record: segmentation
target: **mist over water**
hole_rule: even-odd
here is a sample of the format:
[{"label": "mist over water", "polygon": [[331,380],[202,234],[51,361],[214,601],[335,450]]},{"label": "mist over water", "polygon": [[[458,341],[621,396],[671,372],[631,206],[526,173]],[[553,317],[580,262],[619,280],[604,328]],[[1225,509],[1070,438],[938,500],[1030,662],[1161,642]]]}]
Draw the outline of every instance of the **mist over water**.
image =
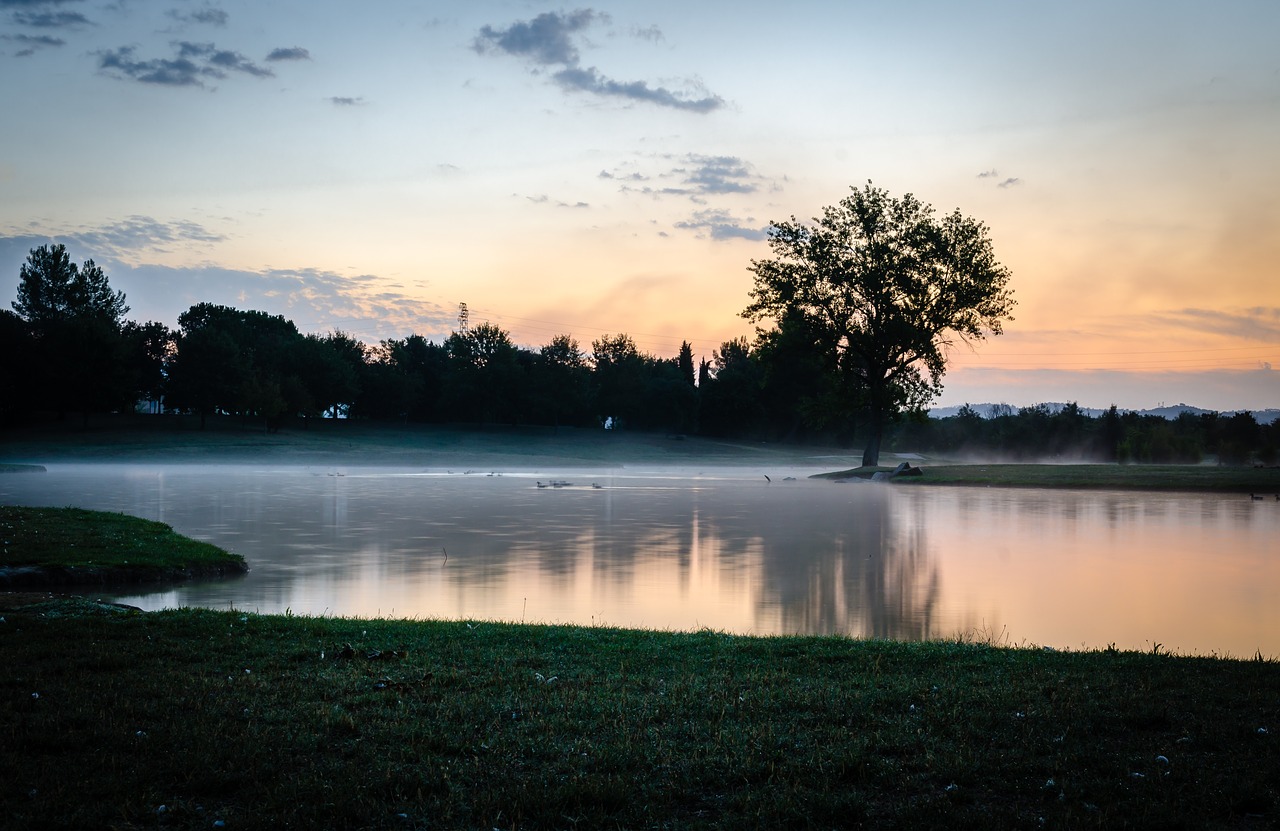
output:
[{"label": "mist over water", "polygon": [[51,465],[47,473],[0,477],[0,498],[8,504],[67,506],[119,511],[157,520],[246,556],[252,571],[245,577],[114,594],[114,599],[147,609],[190,606],[319,615],[454,618],[676,629],[710,628],[748,634],[832,633],[908,640],[969,635],[1066,648],[1116,646],[1207,654],[1280,655],[1280,503],[1254,503],[1244,496],[960,488],[903,488],[806,480],[807,469],[770,476],[745,468],[483,471],[237,465]]}]

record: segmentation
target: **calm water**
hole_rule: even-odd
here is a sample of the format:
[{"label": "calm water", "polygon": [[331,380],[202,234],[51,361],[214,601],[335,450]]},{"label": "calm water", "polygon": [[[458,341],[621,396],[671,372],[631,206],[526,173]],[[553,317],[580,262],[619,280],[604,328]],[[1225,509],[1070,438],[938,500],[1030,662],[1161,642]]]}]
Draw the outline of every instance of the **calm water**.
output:
[{"label": "calm water", "polygon": [[[1070,648],[1107,646],[1241,656],[1280,655],[1280,503],[1237,496],[947,488],[910,489],[813,481],[745,470],[583,472],[562,470],[483,472],[232,466],[51,465],[47,473],[0,476],[0,503],[112,509],[166,522],[179,531],[245,555],[253,570],[245,577],[115,597],[146,609],[192,606],[309,614],[483,619],[677,629],[711,628],[742,633],[831,633],[909,639],[987,632],[1004,641]],[[537,481],[568,480],[573,486],[537,488]]]}]

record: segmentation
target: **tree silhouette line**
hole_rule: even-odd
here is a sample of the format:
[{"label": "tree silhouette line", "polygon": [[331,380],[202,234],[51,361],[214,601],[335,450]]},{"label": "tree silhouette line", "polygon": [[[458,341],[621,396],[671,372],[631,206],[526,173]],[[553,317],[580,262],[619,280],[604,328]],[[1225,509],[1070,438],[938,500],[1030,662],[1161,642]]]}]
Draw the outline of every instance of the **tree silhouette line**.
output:
[{"label": "tree silhouette line", "polygon": [[[487,321],[473,326],[465,314],[440,343],[414,334],[369,345],[341,331],[306,335],[284,316],[199,302],[180,315],[176,331],[158,322],[128,321],[125,300],[91,259],[77,267],[61,244],[31,249],[12,311],[0,310],[0,348],[7,357],[0,369],[0,419],[6,428],[72,415],[118,412],[185,413],[200,419],[235,417],[262,430],[305,426],[313,419],[332,417],[406,423],[610,428],[749,440],[849,444],[863,439],[857,408],[831,359],[812,347],[819,335],[799,317],[784,317],[776,328],[725,342],[696,363],[692,345],[684,341],[676,358],[660,358],[642,351],[628,334],[602,335],[585,350],[571,334],[559,334],[538,349],[518,346],[507,331]],[[1259,425],[1250,413],[1185,415],[1175,419],[1111,410],[1094,419],[1070,403],[1056,412],[1044,405],[980,415],[971,406],[948,418],[929,418],[921,411],[904,413],[885,435],[889,448],[1017,459],[1047,458],[1155,462],[1195,462],[1210,454],[1230,463],[1276,461],[1277,425]]]}]

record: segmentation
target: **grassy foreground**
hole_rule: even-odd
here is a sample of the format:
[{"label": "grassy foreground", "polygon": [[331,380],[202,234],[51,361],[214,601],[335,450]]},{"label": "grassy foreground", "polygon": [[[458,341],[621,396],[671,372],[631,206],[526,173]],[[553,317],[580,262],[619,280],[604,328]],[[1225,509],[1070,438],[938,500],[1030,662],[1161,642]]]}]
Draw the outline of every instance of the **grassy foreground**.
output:
[{"label": "grassy foreground", "polygon": [[909,644],[816,637],[756,638],[548,626],[307,618],[193,610],[147,613],[49,598],[11,596],[0,627],[0,812],[14,827],[205,828],[652,828],[1035,827],[1264,828],[1280,824],[1280,663],[1113,652],[1072,653],[942,642]]},{"label": "grassy foreground", "polygon": [[[1261,468],[1189,465],[1041,464],[987,464],[941,465],[919,462],[924,475],[894,478],[894,484],[918,486],[937,485],[1174,491],[1241,493],[1257,493],[1275,502],[1274,495],[1280,492],[1280,468]],[[865,478],[878,471],[891,471],[891,467],[857,468],[821,474],[820,478],[836,479]]]},{"label": "grassy foreground", "polygon": [[174,532],[169,525],[121,514],[69,508],[59,509],[0,506],[0,586],[119,582],[144,582],[242,572],[247,569],[243,558],[208,543],[197,541]]}]

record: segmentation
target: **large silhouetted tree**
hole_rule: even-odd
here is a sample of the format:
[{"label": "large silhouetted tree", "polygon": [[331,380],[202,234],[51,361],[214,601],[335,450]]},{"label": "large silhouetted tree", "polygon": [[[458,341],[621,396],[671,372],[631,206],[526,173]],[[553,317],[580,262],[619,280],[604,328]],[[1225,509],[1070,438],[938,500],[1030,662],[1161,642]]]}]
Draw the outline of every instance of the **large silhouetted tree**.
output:
[{"label": "large silhouetted tree", "polygon": [[13,309],[29,326],[37,364],[32,371],[43,398],[61,413],[78,408],[87,418],[91,411],[130,408],[132,391],[124,357],[125,347],[121,329],[123,316],[128,310],[123,293],[111,289],[106,273],[90,259],[77,268],[62,244],[32,248],[20,272],[20,281]]},{"label": "large silhouetted tree", "polygon": [[309,402],[305,385],[293,364],[295,346],[302,337],[293,323],[282,316],[259,311],[246,311],[210,303],[199,303],[180,315],[176,355],[169,368],[170,401],[174,406],[198,411],[203,426],[207,413],[222,412],[261,417],[269,428],[285,414],[302,412]]},{"label": "large silhouetted tree", "polygon": [[774,258],[753,261],[754,284],[744,316],[754,321],[797,314],[819,333],[817,343],[831,355],[841,384],[855,387],[868,413],[868,433],[863,465],[877,465],[885,425],[902,410],[923,408],[940,390],[949,348],[957,338],[963,341],[982,340],[987,332],[999,334],[1015,303],[1007,286],[1011,273],[996,261],[986,226],[956,211],[941,217],[910,194],[897,199],[867,183],[808,225],[794,220],[772,223],[767,234]]}]

